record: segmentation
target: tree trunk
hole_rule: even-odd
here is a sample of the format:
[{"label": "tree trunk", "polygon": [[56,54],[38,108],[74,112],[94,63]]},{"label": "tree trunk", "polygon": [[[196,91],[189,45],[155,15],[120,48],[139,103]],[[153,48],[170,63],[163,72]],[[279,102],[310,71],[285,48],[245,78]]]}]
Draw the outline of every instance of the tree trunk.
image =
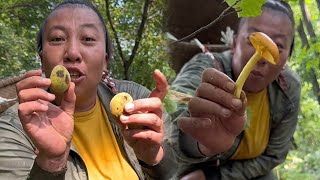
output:
[{"label": "tree trunk", "polygon": [[302,42],[302,47],[307,47],[307,50],[310,46],[308,42],[307,36],[304,30],[303,22],[300,18],[299,24],[297,30],[299,35]]},{"label": "tree trunk", "polygon": [[[303,19],[304,25],[305,23],[309,36],[310,34],[311,40],[311,44],[313,40],[317,38],[314,30],[310,21],[308,13],[307,8],[305,5],[305,1],[303,0],[299,0],[299,3],[301,8]],[[320,89],[316,72],[315,72],[314,68],[311,68],[309,72],[307,72],[308,76],[311,79],[309,80],[312,84],[313,92],[317,100],[319,105],[320,105]],[[298,27],[298,31],[301,39],[302,41],[302,45],[303,47],[307,47],[308,50],[310,46],[310,43],[309,43],[305,32],[304,31],[302,21],[300,21],[300,23]],[[318,54],[316,54],[316,57],[318,57]]]},{"label": "tree trunk", "polygon": [[320,0],[316,0],[317,5],[319,12],[320,10]]},{"label": "tree trunk", "polygon": [[110,8],[110,4],[109,0],[105,0],[106,6],[106,10],[107,18],[111,28],[111,30],[114,35],[115,40],[117,49],[121,60],[124,71],[124,79],[126,80],[130,80],[129,73],[129,69],[134,60],[135,57],[137,53],[138,48],[139,48],[142,37],[146,27],[146,25],[148,18],[148,11],[153,1],[151,0],[145,0],[143,11],[141,17],[141,21],[137,31],[137,34],[135,38],[134,46],[132,49],[130,57],[126,58],[128,57],[125,55],[121,46],[119,37],[117,32],[114,26],[113,20],[111,16]]},{"label": "tree trunk", "polygon": [[305,4],[305,0],[299,0],[299,2],[301,9],[304,23],[306,26],[308,33],[312,39],[316,38],[316,35],[314,30],[310,21],[310,19],[307,8]]}]

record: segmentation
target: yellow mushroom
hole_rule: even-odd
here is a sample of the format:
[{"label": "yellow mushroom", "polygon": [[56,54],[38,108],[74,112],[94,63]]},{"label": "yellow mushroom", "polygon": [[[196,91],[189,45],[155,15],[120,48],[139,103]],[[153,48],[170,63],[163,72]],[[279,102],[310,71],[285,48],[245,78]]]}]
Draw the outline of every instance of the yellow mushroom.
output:
[{"label": "yellow mushroom", "polygon": [[277,64],[278,63],[279,55],[279,51],[276,44],[272,41],[272,39],[265,34],[261,32],[253,32],[249,37],[250,41],[256,50],[255,54],[251,57],[241,72],[236,82],[236,89],[234,95],[238,98],[240,98],[241,91],[244,84],[247,78],[257,62],[263,57],[265,59],[269,62],[273,64]]},{"label": "yellow mushroom", "polygon": [[53,69],[50,76],[51,82],[52,82],[50,88],[54,93],[62,94],[63,93],[69,88],[70,82],[71,80],[70,75],[68,71],[64,66],[60,65],[56,65]]},{"label": "yellow mushroom", "polygon": [[[125,92],[121,92],[117,94],[111,99],[110,104],[109,103],[111,113],[115,116],[118,121],[120,117],[120,116],[124,114],[125,112],[124,108],[127,103],[133,102],[133,99],[131,95]],[[142,129],[143,127],[144,126],[136,125],[128,125],[128,128],[131,129]]]},{"label": "yellow mushroom", "polygon": [[126,104],[133,101],[133,99],[130,94],[123,92],[117,94],[111,99],[110,104],[110,108],[111,112],[114,116],[118,118],[122,115],[124,114],[124,108]]}]

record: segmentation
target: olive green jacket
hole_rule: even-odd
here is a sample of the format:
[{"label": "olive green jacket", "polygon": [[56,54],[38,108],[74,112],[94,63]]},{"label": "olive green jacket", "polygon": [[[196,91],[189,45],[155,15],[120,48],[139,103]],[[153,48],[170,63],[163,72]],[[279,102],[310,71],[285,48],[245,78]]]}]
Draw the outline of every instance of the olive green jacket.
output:
[{"label": "olive green jacket", "polygon": [[[71,149],[68,159],[66,174],[55,175],[47,172],[39,168],[35,162],[36,154],[34,153],[35,147],[24,131],[19,120],[17,110],[17,104],[16,104],[1,114],[0,119],[0,179],[10,180],[25,179],[36,179],[34,180],[49,179],[56,180],[61,179],[84,180],[88,179],[88,174],[84,162],[72,144]],[[114,94],[114,93],[105,83],[101,83],[98,88],[98,96],[102,101],[106,109],[107,114],[114,133],[118,142],[120,149],[129,163],[136,172],[140,179],[169,179],[176,171],[176,161],[172,149],[165,140],[163,144],[165,155],[161,162],[154,166],[150,166],[138,161],[132,148],[124,140],[121,134],[120,128],[117,126],[116,121],[110,113],[109,103]],[[116,81],[115,84],[117,91],[122,92],[126,92],[132,95],[133,99],[139,99],[148,97],[150,91],[146,88],[133,82],[125,81]],[[165,122],[170,121],[168,116],[164,113]],[[165,125],[170,125],[170,123],[165,123]]]},{"label": "olive green jacket", "polygon": [[[212,170],[216,169],[221,179],[225,180],[258,178],[267,174],[276,166],[285,161],[287,154],[292,143],[294,131],[295,131],[299,109],[300,93],[301,89],[300,80],[297,74],[290,70],[289,66],[285,66],[279,77],[268,86],[268,94],[270,105],[270,133],[269,142],[264,152],[260,156],[253,159],[237,161],[228,160],[236,150],[241,140],[242,133],[236,140],[231,149],[220,157],[204,157],[199,151],[194,139],[180,131],[176,132],[174,141],[179,142],[175,147],[179,157],[179,173],[182,173],[188,169],[195,169],[197,165],[212,166]],[[171,85],[171,88],[184,93],[194,94],[201,81],[202,72],[207,68],[215,68],[222,71],[234,80],[232,68],[232,60],[230,51],[226,51],[222,53],[213,53],[215,61],[209,55],[202,53],[196,55],[188,62],[184,66]],[[180,116],[189,116],[187,105],[181,105],[176,113],[172,114],[173,119]],[[215,168],[218,158],[221,165]]]}]

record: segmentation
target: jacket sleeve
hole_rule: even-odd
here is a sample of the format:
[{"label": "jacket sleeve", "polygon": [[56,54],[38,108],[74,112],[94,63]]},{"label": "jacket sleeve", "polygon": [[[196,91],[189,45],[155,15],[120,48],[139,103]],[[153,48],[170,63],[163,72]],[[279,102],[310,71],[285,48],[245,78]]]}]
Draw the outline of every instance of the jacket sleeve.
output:
[{"label": "jacket sleeve", "polygon": [[25,179],[56,179],[56,180],[64,178],[64,173],[60,174],[52,174],[47,172],[43,170],[34,163],[34,159],[36,158],[35,149],[31,141],[27,136],[23,130],[19,119],[17,113],[17,103],[7,110],[0,115],[0,167],[1,177],[8,180]]},{"label": "jacket sleeve", "polygon": [[[181,117],[186,117],[190,116],[188,109],[188,104],[178,104],[177,111],[171,114],[173,121],[172,125],[174,126],[171,136],[171,142],[177,154],[179,163],[181,167],[181,171],[183,171],[190,165],[196,163],[202,162],[207,160],[208,158],[204,157],[200,152],[197,145],[197,141],[187,134],[183,133],[177,126],[177,120]],[[197,88],[200,85],[203,71],[207,68],[215,68],[213,61],[215,61],[209,56],[203,53],[201,53],[194,56],[190,61],[186,63],[180,71],[176,78],[172,83],[170,88],[177,91],[192,95],[194,95]]]},{"label": "jacket sleeve", "polygon": [[248,179],[257,178],[264,175],[268,174],[273,168],[280,164],[284,162],[291,146],[294,132],[296,127],[298,117],[300,98],[300,90],[301,92],[300,82],[295,79],[289,79],[291,82],[291,87],[287,94],[293,94],[289,97],[292,104],[289,108],[288,112],[279,112],[273,115],[272,125],[270,135],[269,142],[265,151],[262,155],[256,158],[248,160],[229,161],[228,163],[220,167],[221,172],[222,180],[230,179]]}]

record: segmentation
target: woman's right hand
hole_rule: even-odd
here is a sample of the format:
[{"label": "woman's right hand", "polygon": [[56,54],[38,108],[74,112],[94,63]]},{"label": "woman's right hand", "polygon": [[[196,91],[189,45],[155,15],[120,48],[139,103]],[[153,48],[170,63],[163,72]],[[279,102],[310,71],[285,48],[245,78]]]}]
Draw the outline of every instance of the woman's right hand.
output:
[{"label": "woman's right hand", "polygon": [[209,68],[204,71],[202,75],[202,81],[197,89],[195,96],[191,100],[188,107],[191,117],[183,117],[179,118],[178,123],[179,126],[182,131],[190,135],[199,142],[199,147],[202,153],[208,156],[214,155],[228,150],[232,145],[237,136],[240,134],[244,127],[246,116],[245,117],[246,99],[245,94],[243,91],[239,100],[233,95],[235,88],[235,83],[225,74],[213,68]]},{"label": "woman's right hand", "polygon": [[50,87],[51,83],[51,80],[46,78],[41,77],[42,70],[34,70],[26,73],[24,79],[17,83],[16,87],[19,101],[18,114],[24,130],[37,148],[37,153],[38,155],[36,159],[37,164],[43,169],[50,172],[56,172],[65,167],[69,153],[74,125],[73,115],[74,113],[76,96],[74,91],[75,87],[74,83],[71,82],[69,88],[65,93],[61,102],[61,106],[57,106],[51,103],[56,98],[54,94],[49,93],[45,89]]}]

